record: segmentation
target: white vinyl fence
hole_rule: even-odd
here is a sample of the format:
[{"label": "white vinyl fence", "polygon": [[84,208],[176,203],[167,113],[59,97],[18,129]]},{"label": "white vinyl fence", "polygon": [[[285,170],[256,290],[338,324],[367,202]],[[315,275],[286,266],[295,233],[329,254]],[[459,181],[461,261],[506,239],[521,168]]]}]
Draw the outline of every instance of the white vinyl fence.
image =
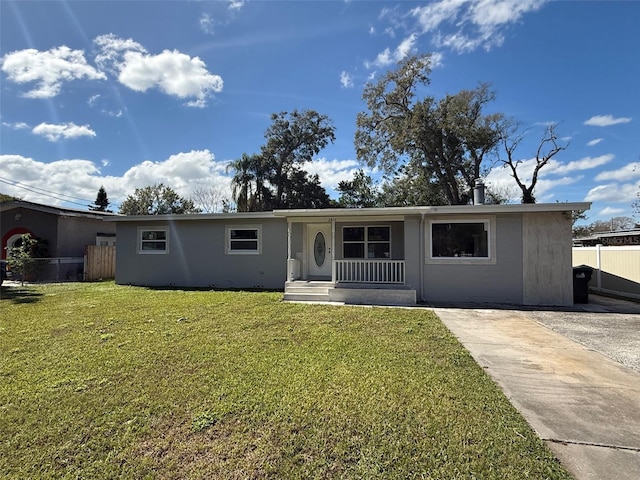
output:
[{"label": "white vinyl fence", "polygon": [[600,245],[593,247],[573,247],[573,266],[587,265],[595,269],[589,285],[592,291],[615,294],[640,299],[640,246],[605,246]]}]

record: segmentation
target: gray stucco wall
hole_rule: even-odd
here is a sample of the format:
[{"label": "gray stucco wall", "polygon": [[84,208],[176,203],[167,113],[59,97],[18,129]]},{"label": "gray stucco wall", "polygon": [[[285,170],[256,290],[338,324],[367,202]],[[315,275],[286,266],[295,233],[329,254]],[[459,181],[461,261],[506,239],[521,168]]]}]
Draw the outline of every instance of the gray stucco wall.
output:
[{"label": "gray stucco wall", "polygon": [[421,249],[420,244],[420,217],[406,217],[404,224],[404,253],[406,261],[405,264],[405,284],[411,288],[418,290],[420,285],[420,271],[421,257],[420,253]]},{"label": "gray stucco wall", "polygon": [[57,253],[52,256],[67,257],[80,257],[84,255],[86,245],[96,245],[96,237],[98,233],[115,233],[115,224],[102,221],[102,219],[95,219],[83,217],[67,217],[61,216],[58,220],[58,246]]},{"label": "gray stucco wall", "polygon": [[[453,262],[445,264],[424,264],[424,284],[422,290],[422,300],[429,302],[459,302],[523,304],[522,219],[520,214],[496,215],[496,264],[458,264]],[[425,242],[428,250],[428,233],[429,224],[425,221]],[[467,216],[459,218],[474,218]]]},{"label": "gray stucco wall", "polygon": [[[154,222],[118,222],[117,230],[116,283],[151,286],[209,287],[220,288],[250,288],[283,289],[286,278],[287,241],[287,224],[284,218],[252,220],[247,219],[183,220],[168,223]],[[229,225],[262,225],[262,254],[225,254],[225,228]],[[152,227],[169,226],[169,254],[137,254],[138,226]]]}]

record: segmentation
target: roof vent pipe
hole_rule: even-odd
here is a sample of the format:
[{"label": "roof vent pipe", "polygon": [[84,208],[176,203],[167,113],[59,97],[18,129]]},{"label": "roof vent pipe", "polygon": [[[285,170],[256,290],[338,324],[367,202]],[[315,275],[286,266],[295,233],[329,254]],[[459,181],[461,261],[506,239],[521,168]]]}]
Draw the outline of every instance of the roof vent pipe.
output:
[{"label": "roof vent pipe", "polygon": [[485,186],[482,179],[478,178],[475,181],[473,192],[473,201],[474,205],[483,205],[485,202]]}]

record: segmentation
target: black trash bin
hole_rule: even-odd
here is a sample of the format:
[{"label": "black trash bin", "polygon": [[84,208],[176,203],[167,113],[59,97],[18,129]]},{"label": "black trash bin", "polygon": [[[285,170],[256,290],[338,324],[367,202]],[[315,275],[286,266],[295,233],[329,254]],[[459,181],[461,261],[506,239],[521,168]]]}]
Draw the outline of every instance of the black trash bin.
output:
[{"label": "black trash bin", "polygon": [[573,267],[573,289],[574,303],[588,303],[588,295],[589,289],[588,285],[593,273],[593,268],[586,265],[581,265],[579,266]]}]

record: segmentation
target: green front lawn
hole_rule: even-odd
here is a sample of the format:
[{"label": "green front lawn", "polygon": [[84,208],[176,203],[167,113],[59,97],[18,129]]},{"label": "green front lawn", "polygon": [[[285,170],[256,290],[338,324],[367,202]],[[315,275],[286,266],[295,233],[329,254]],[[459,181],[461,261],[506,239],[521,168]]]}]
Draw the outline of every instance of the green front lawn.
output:
[{"label": "green front lawn", "polygon": [[424,309],[394,309],[285,304],[278,293],[154,290],[103,283],[76,283],[2,288],[0,303],[0,470],[7,478],[247,478],[300,479],[304,478],[427,479],[479,478],[512,479],[570,478],[496,386],[431,311]]}]

